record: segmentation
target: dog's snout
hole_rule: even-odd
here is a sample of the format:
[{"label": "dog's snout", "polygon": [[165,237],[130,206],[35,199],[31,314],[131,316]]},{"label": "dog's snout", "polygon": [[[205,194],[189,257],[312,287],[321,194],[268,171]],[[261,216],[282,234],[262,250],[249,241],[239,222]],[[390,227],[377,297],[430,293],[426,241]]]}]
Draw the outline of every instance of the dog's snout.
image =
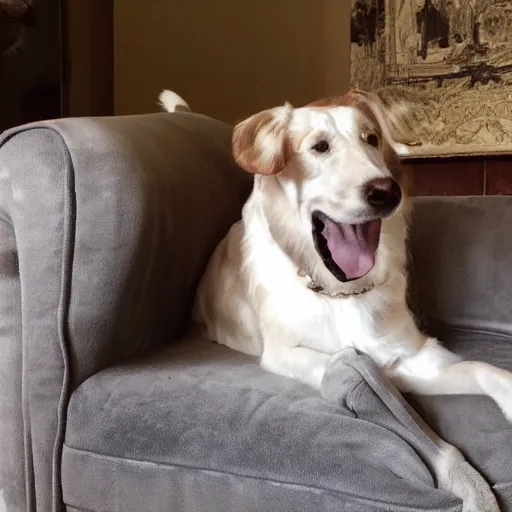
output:
[{"label": "dog's snout", "polygon": [[376,178],[366,183],[364,189],[364,195],[367,202],[371,207],[380,213],[389,213],[397,207],[400,203],[402,196],[400,185],[393,178]]}]

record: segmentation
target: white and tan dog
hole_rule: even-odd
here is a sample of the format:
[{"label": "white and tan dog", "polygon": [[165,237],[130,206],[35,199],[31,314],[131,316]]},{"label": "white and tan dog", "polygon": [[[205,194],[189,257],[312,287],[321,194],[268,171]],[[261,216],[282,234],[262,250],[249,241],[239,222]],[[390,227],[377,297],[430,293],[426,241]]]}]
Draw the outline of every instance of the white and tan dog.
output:
[{"label": "white and tan dog", "polygon": [[[267,370],[303,381],[319,389],[326,369],[344,348],[352,347],[369,355],[400,390],[421,394],[487,394],[498,404],[508,419],[512,421],[512,374],[483,362],[462,361],[438,342],[419,331],[406,303],[406,241],[409,201],[406,192],[406,173],[397,164],[397,154],[404,154],[408,147],[395,142],[388,114],[377,97],[361,91],[352,91],[346,95],[319,101],[302,108],[284,105],[256,114],[236,126],[233,135],[233,154],[238,165],[254,175],[254,188],[243,209],[242,219],[234,225],[214,253],[198,289],[194,319],[203,326],[206,337],[239,351],[260,357],[262,366]],[[460,453],[430,432],[440,448],[439,470],[442,486],[464,499],[464,511],[499,510],[497,504],[475,493],[477,475],[459,475]],[[177,104],[187,106],[179,97],[164,93],[161,98],[163,106],[172,112]]]}]

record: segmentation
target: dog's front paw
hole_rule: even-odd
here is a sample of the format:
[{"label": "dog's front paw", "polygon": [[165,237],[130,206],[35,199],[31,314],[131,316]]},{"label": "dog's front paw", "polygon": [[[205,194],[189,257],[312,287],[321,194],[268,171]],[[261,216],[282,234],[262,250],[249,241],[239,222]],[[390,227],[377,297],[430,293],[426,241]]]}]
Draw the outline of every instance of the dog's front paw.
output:
[{"label": "dog's front paw", "polygon": [[505,417],[508,421],[508,422],[512,423],[512,393],[508,394],[499,405]]},{"label": "dog's front paw", "polygon": [[495,401],[501,409],[507,420],[512,423],[512,374],[509,372],[500,368],[494,368],[493,373],[497,378],[497,382],[493,382],[492,389],[488,390],[490,395]]},{"label": "dog's front paw", "polygon": [[494,497],[491,498],[487,495],[480,496],[478,495],[474,495],[463,500],[462,512],[500,512],[499,505]]},{"label": "dog's front paw", "polygon": [[453,447],[446,445],[443,451],[442,463],[438,468],[441,487],[451,492],[460,498],[463,503],[462,512],[500,512],[499,506],[490,486],[485,480],[482,475],[465,460],[460,452]]},{"label": "dog's front paw", "polygon": [[512,395],[511,393],[509,397],[508,395],[507,402],[509,403],[502,404],[501,409],[504,415],[508,422],[512,423]]}]

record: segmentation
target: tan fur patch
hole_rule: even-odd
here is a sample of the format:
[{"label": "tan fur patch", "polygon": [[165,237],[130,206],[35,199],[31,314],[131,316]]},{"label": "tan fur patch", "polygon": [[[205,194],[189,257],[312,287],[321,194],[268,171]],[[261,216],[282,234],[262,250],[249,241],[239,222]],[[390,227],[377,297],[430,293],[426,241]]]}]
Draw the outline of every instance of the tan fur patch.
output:
[{"label": "tan fur patch", "polygon": [[288,129],[293,107],[288,105],[264,111],[251,117],[237,125],[234,129],[232,142],[234,158],[238,165],[250,173],[270,175],[280,172],[286,164],[290,155],[290,146],[288,140]]}]

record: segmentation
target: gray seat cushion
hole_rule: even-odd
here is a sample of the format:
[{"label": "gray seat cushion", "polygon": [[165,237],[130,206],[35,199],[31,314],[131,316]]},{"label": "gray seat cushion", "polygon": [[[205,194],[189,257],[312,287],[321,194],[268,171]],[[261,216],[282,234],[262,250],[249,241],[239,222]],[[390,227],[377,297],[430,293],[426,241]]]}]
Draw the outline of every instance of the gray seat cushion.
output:
[{"label": "gray seat cushion", "polygon": [[[415,447],[397,429],[365,419],[359,400],[380,402],[360,380],[346,375],[340,380],[341,399],[329,402],[310,388],[291,380],[262,372],[255,360],[212,343],[190,341],[166,352],[136,363],[106,370],[92,377],[76,390],[70,401],[63,459],[63,489],[65,504],[78,509],[118,511],[163,510],[204,512],[345,510],[364,511],[461,510],[461,504],[456,498],[435,488],[435,481]],[[453,434],[461,420],[458,414],[467,414],[465,429],[458,445],[474,457],[474,462],[500,483],[506,498],[504,460],[511,460],[510,454],[495,455],[496,449],[483,449],[491,435],[491,446],[512,448],[512,432],[502,420],[498,409],[486,399],[457,397],[455,408],[448,398],[427,400],[421,403],[433,418],[438,407],[446,413],[440,427]],[[472,432],[470,422],[486,427],[483,434]],[[389,414],[377,404],[376,415]],[[471,401],[483,415],[475,414]],[[499,354],[494,348],[488,354]]]},{"label": "gray seat cushion", "polygon": [[[420,414],[445,440],[458,447],[466,457],[495,487],[496,493],[507,505],[503,510],[512,510],[512,426],[504,417],[499,409],[490,398],[482,396],[448,396],[414,397],[407,396],[408,400]],[[436,333],[446,346],[468,360],[478,360],[490,363],[512,371],[512,339],[507,335],[488,334],[454,329],[438,328]]]}]

